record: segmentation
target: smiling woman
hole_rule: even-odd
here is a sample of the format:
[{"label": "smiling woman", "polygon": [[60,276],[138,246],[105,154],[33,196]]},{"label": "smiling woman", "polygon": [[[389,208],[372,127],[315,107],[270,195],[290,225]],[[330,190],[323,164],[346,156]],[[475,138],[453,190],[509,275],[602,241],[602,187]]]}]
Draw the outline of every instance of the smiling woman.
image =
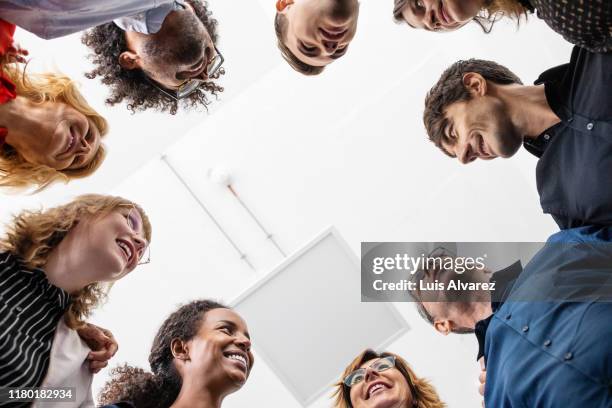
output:
[{"label": "smiling woman", "polygon": [[6,236],[0,240],[0,340],[0,387],[39,387],[49,367],[49,356],[58,322],[63,318],[69,329],[79,329],[85,325],[85,320],[96,306],[106,297],[110,285],[136,268],[151,237],[151,226],[145,213],[139,206],[123,198],[99,195],[84,195],[65,205],[42,211],[22,211],[7,227]]},{"label": "smiling woman", "polygon": [[440,399],[435,389],[427,380],[417,377],[404,359],[397,355],[387,352],[378,353],[368,348],[354,359],[345,370],[341,380],[336,385],[335,398],[335,408],[371,408],[384,407],[411,408],[443,408],[447,406]]},{"label": "smiling woman", "polygon": [[69,78],[55,73],[37,74],[27,74],[19,64],[13,63],[2,67],[3,77],[10,81],[13,91],[13,98],[8,98],[0,106],[0,128],[5,128],[4,140],[0,142],[0,186],[21,189],[35,187],[37,192],[56,181],[68,182],[72,179],[89,176],[99,168],[105,158],[105,150],[101,140],[108,128],[106,120],[90,107],[77,89],[75,83]]},{"label": "smiling woman", "polygon": [[240,389],[247,381],[254,362],[248,330],[245,322],[238,314],[220,303],[208,300],[198,300],[182,306],[165,320],[154,339],[149,358],[152,374],[141,369],[128,366],[119,367],[113,370],[114,377],[105,385],[100,397],[100,403],[118,407],[157,408],[180,407],[204,406],[219,408],[226,396]]}]

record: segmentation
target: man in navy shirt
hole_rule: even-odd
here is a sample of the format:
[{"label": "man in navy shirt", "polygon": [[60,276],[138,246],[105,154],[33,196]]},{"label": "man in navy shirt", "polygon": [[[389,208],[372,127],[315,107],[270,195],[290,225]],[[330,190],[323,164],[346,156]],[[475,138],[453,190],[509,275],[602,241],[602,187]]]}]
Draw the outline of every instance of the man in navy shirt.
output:
[{"label": "man in navy shirt", "polygon": [[570,63],[553,68],[543,73],[533,86],[525,86],[517,76],[508,69],[494,62],[474,59],[455,63],[443,73],[439,81],[428,93],[425,103],[424,121],[430,140],[446,154],[466,164],[478,159],[489,160],[499,157],[510,158],[523,146],[539,158],[536,172],[537,186],[543,211],[552,215],[561,229],[590,225],[612,225],[612,125],[612,53],[593,53],[575,46]]},{"label": "man in navy shirt", "polygon": [[438,331],[444,334],[475,332],[479,345],[479,357],[483,356],[486,368],[485,405],[491,407],[608,407],[612,404],[612,327],[609,320],[612,315],[612,249],[610,228],[583,227],[561,231],[553,236],[522,270],[518,263],[502,271],[490,274],[482,270],[474,270],[458,275],[453,270],[419,271],[414,280],[446,282],[459,279],[464,282],[496,282],[494,291],[478,291],[458,293],[454,290],[416,291],[412,293],[420,313]]}]

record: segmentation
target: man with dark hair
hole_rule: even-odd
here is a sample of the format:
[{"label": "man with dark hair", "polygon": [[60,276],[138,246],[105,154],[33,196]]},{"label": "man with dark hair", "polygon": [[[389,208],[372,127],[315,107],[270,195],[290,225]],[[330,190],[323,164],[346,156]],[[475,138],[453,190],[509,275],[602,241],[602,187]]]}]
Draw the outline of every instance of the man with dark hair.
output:
[{"label": "man with dark hair", "polygon": [[279,48],[283,57],[293,69],[305,75],[317,75],[323,72],[325,67],[337,59],[345,55],[356,32],[359,9],[359,4],[357,0],[278,0],[276,4],[277,13],[274,22]]},{"label": "man with dark hair", "polygon": [[[415,290],[411,292],[421,316],[442,334],[475,332],[479,345],[478,357],[484,358],[486,380],[483,391],[486,407],[520,406],[535,407],[558,407],[561,400],[566,407],[608,407],[612,402],[612,395],[609,388],[612,375],[612,327],[609,323],[612,310],[612,249],[610,228],[581,227],[555,233],[523,269],[518,262],[501,271],[491,274],[483,270],[472,269],[467,277],[452,270],[420,271],[415,274],[416,288],[427,287],[427,283],[445,283],[445,287],[437,286],[432,290]],[[483,291],[449,289],[448,282],[455,280],[467,283],[495,283],[493,288]]]},{"label": "man with dark hair", "polygon": [[224,73],[221,67],[223,59],[216,47],[217,38],[216,29],[217,21],[211,18],[206,2],[198,0],[174,0],[171,9],[153,10],[97,26],[84,34],[82,40],[93,52],[91,59],[96,67],[86,76],[90,78],[101,77],[103,83],[111,87],[111,95],[106,102],[112,105],[125,100],[132,111],[151,108],[176,114],[180,99],[189,107],[206,106],[210,103],[208,97],[224,90],[211,80]]},{"label": "man with dark hair", "polygon": [[612,225],[612,159],[612,53],[593,53],[575,46],[570,63],[553,68],[541,74],[533,86],[523,85],[518,77],[506,68],[494,62],[474,59],[455,63],[443,73],[436,85],[428,93],[425,101],[424,122],[430,140],[447,155],[467,164],[477,159],[489,160],[499,157],[510,158],[523,146],[531,153],[539,157],[536,173],[538,190],[543,211],[552,215],[561,229],[587,225]]}]

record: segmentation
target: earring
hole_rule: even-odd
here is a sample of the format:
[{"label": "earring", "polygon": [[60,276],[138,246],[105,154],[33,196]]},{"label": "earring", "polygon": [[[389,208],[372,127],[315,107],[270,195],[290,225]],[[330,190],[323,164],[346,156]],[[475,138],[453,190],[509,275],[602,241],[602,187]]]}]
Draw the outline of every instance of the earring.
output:
[{"label": "earring", "polygon": [[276,8],[277,12],[282,12],[288,5],[293,3],[293,1],[289,0],[278,0],[276,3]]}]

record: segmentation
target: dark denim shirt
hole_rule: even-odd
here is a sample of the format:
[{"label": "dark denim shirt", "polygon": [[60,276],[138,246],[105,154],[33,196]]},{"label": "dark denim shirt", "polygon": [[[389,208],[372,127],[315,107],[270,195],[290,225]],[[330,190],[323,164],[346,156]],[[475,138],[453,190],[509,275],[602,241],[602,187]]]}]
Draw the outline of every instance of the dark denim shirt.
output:
[{"label": "dark denim shirt", "polygon": [[535,83],[544,84],[547,101],[561,122],[546,130],[535,139],[525,139],[524,147],[539,158],[536,170],[536,178],[541,206],[544,212],[551,215],[562,230],[587,225],[612,226],[612,53],[596,54],[575,46],[570,63],[550,69],[542,74]]},{"label": "dark denim shirt", "polygon": [[597,242],[603,237],[610,237],[610,227],[603,233],[595,227],[577,228],[556,233],[525,267],[513,286],[510,295],[492,317],[486,330],[485,359],[487,378],[485,389],[485,406],[499,408],[510,407],[541,408],[576,407],[603,408],[612,407],[612,264],[611,242]]}]

